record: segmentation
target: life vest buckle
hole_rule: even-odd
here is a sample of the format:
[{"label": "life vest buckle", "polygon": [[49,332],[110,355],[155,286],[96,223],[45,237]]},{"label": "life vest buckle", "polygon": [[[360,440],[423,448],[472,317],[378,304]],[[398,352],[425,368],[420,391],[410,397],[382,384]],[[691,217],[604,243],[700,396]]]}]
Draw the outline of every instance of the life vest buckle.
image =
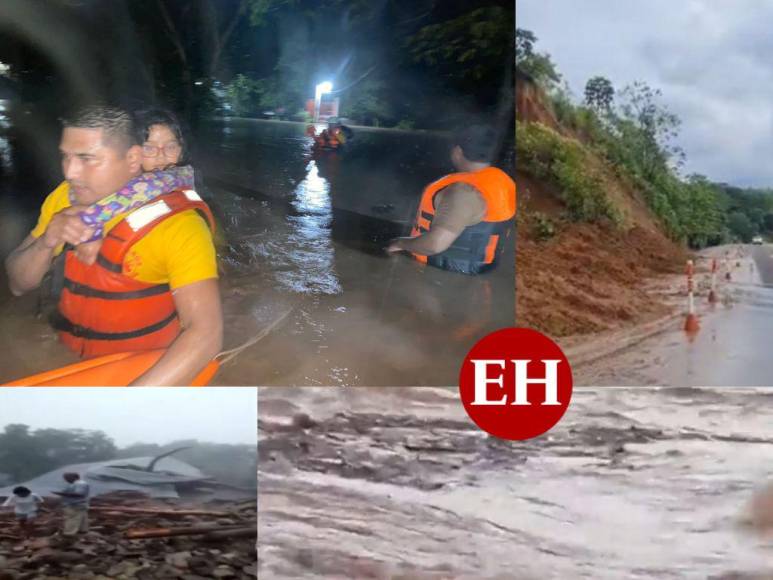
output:
[{"label": "life vest buckle", "polygon": [[72,324],[68,332],[74,336],[80,338],[84,338],[88,333],[87,331],[88,329],[80,325]]}]

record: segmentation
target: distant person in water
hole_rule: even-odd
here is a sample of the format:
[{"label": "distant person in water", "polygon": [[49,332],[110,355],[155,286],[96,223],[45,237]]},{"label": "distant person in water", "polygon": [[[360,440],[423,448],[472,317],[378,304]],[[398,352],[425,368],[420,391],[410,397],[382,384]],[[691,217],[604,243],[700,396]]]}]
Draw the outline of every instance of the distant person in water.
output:
[{"label": "distant person in water", "polygon": [[336,149],[346,141],[340,128],[330,126],[317,134],[314,125],[309,125],[306,130],[306,134],[314,140],[314,147],[317,148]]},{"label": "distant person in water", "polygon": [[516,209],[516,185],[508,175],[491,164],[497,143],[496,133],[490,128],[483,126],[472,126],[456,133],[449,156],[457,172],[447,175],[431,184],[424,190],[410,236],[395,239],[385,248],[389,252],[409,251],[420,262],[443,269],[470,275],[479,274],[494,268],[503,249],[508,237]]},{"label": "distant person in water", "polygon": [[342,136],[341,141],[343,143],[352,138],[354,133],[351,128],[343,124],[339,119],[334,122],[330,123],[330,127],[336,135]]}]

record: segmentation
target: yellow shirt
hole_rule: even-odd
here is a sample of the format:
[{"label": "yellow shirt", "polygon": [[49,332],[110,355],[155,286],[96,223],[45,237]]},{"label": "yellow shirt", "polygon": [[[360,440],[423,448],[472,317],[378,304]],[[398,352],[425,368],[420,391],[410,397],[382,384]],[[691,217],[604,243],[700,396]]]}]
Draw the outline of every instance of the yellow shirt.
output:
[{"label": "yellow shirt", "polygon": [[[218,277],[215,250],[210,229],[204,219],[194,210],[187,210],[165,220],[152,229],[147,235],[134,244],[124,258],[123,273],[136,280],[150,284],[169,284],[172,290],[198,281]],[[35,239],[44,234],[54,214],[70,206],[68,182],[64,182],[48,195],[42,206],[38,222],[31,234]],[[105,234],[124,218],[127,212],[114,218],[105,224],[104,230]],[[60,254],[63,247],[58,247],[55,253]]]}]

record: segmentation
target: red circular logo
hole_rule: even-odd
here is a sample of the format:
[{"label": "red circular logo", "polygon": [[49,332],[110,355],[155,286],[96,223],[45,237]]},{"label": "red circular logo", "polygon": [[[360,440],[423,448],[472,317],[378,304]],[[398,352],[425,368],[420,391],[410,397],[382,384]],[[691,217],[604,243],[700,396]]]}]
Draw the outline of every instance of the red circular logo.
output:
[{"label": "red circular logo", "polygon": [[493,436],[510,440],[524,440],[539,436],[551,429],[563,417],[571,399],[573,382],[570,365],[558,345],[549,338],[535,330],[523,328],[505,328],[488,335],[475,344],[466,357],[460,371],[459,386],[461,399],[468,414],[476,425]]}]

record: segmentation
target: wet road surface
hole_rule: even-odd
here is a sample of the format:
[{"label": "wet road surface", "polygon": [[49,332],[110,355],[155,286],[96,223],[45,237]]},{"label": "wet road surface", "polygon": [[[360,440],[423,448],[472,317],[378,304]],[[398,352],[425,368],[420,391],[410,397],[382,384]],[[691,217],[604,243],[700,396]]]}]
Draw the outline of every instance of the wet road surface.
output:
[{"label": "wet road surface", "polygon": [[768,244],[762,245],[754,245],[750,247],[751,255],[753,258],[762,284],[773,286],[773,246]]},{"label": "wet road surface", "polygon": [[668,330],[605,359],[575,368],[575,382],[586,385],[737,386],[773,386],[773,352],[770,339],[773,333],[773,248],[769,246],[742,246],[743,257],[733,258],[730,263],[732,281],[722,280],[718,287],[720,302],[713,308],[706,306],[706,289],[695,297],[699,305],[700,331],[693,337],[688,337],[683,330],[684,319],[680,316],[675,319]]},{"label": "wet road surface", "polygon": [[773,437],[770,432],[772,391],[753,390],[637,389],[577,390],[565,418],[546,436],[526,442],[506,442],[486,437],[468,421],[453,389],[295,389],[263,388],[259,390],[259,539],[258,556],[260,578],[611,578],[768,578],[773,571],[773,544],[750,533],[744,526],[753,492],[773,476]]},{"label": "wet road surface", "polygon": [[[460,363],[472,344],[493,330],[512,325],[514,318],[514,242],[508,245],[498,270],[474,278],[425,267],[403,255],[389,257],[381,250],[390,238],[407,234],[421,190],[429,182],[450,171],[445,137],[429,134],[355,129],[355,137],[343,151],[315,154],[301,124],[252,121],[231,121],[209,125],[196,139],[200,189],[213,208],[227,243],[219,251],[226,330],[226,350],[240,346],[280,319],[271,333],[221,368],[213,383],[226,385],[455,385]],[[13,299],[0,293],[3,328],[0,332],[0,348],[5,354],[0,373],[0,383],[57,366],[71,360],[42,319],[35,321],[36,297]],[[35,218],[14,208],[4,214],[6,252],[30,230]]]}]

